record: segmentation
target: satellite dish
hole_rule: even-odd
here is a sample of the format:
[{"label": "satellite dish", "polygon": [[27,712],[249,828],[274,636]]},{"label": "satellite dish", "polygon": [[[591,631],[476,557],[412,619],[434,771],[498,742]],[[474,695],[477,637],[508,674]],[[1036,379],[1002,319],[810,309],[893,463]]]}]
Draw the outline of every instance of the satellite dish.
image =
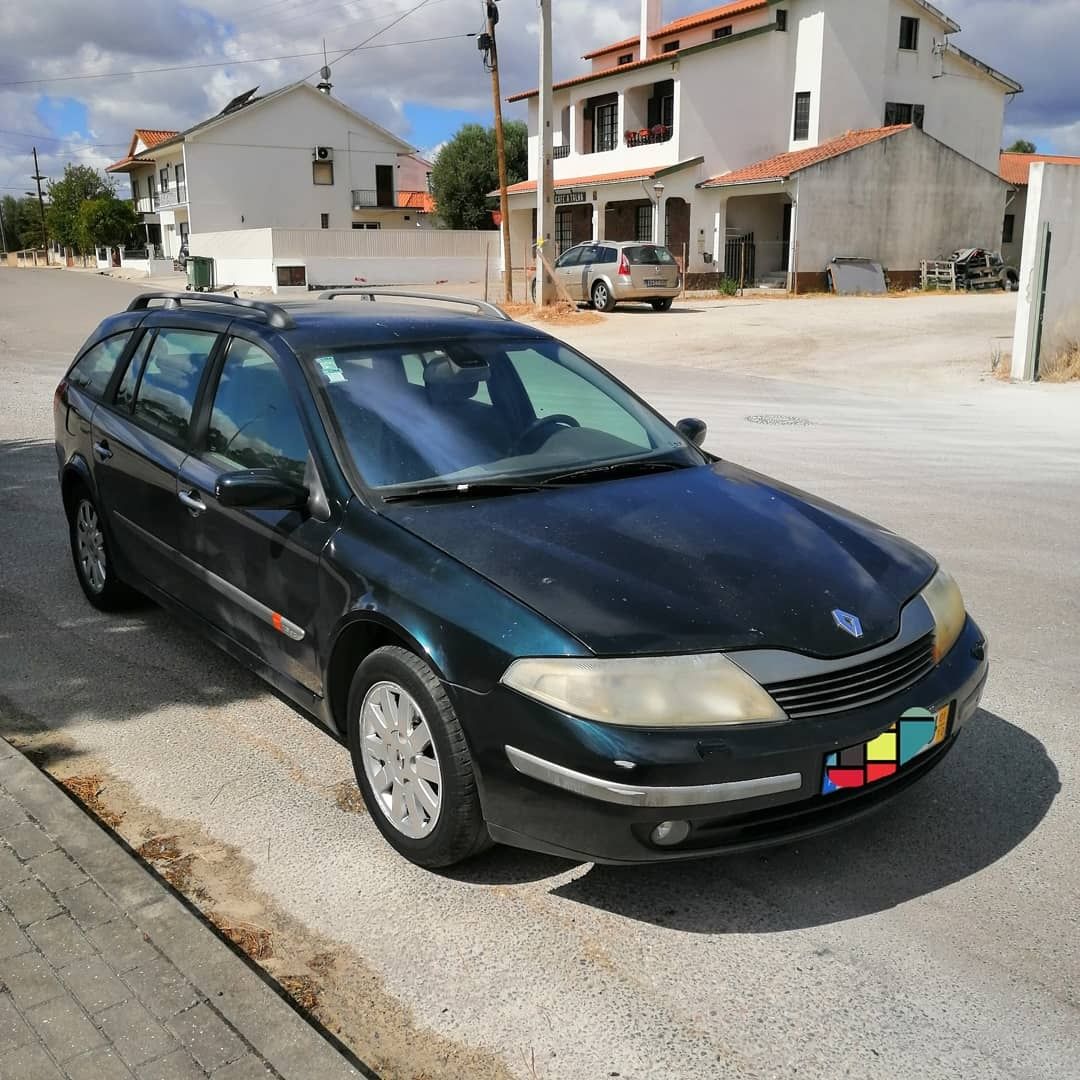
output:
[{"label": "satellite dish", "polygon": [[320,74],[323,80],[328,80],[331,76],[331,71],[330,67],[325,65],[320,69]]}]

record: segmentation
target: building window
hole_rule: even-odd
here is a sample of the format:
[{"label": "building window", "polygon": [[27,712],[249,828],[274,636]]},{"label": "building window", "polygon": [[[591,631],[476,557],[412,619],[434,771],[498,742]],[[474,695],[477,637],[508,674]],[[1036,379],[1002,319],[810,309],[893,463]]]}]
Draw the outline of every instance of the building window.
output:
[{"label": "building window", "polygon": [[314,160],[312,163],[312,175],[313,183],[317,185],[334,185],[334,170],[332,161],[324,161]]},{"label": "building window", "polygon": [[353,230],[379,229],[381,223],[372,221],[354,221],[351,226]]},{"label": "building window", "polygon": [[558,211],[556,215],[555,231],[556,251],[557,256],[573,245],[573,215],[571,211]]},{"label": "building window", "polygon": [[654,209],[652,203],[644,205],[639,205],[636,210],[635,237],[636,242],[652,242],[653,218]]},{"label": "building window", "polygon": [[925,112],[925,106],[920,104],[886,102],[884,125],[889,126],[912,124],[921,130],[924,126]]},{"label": "building window", "polygon": [[794,131],[793,136],[794,141],[803,141],[809,139],[810,124],[811,92],[797,92],[795,98]]},{"label": "building window", "polygon": [[776,16],[776,24],[778,31],[787,31],[787,10],[783,9],[777,9]]},{"label": "building window", "polygon": [[303,266],[278,266],[276,269],[277,281],[278,286],[293,287],[301,287],[306,286],[306,268]]},{"label": "building window", "polygon": [[678,39],[674,41],[666,42],[662,47],[662,53],[668,53],[678,51],[680,43]]},{"label": "building window", "polygon": [[329,229],[329,221],[330,217],[329,213],[322,213],[320,216],[320,227],[323,229]]},{"label": "building window", "polygon": [[139,196],[139,185],[137,177],[131,176],[131,183],[132,199],[137,203]]},{"label": "building window", "polygon": [[909,51],[918,51],[919,28],[920,19],[912,17],[902,16],[900,20],[900,34],[899,49]]},{"label": "building window", "polygon": [[1014,242],[1015,222],[1015,214],[1007,214],[1004,219],[1004,223],[1002,239],[1002,244],[1011,244]]},{"label": "building window", "polygon": [[617,144],[617,119],[618,107],[616,102],[597,107],[595,111],[594,124],[594,152],[601,152],[615,149]]},{"label": "building window", "polygon": [[731,36],[733,32],[733,28],[731,24],[714,29],[713,34],[713,39],[720,39]]},{"label": "building window", "polygon": [[186,176],[185,167],[182,163],[175,166],[175,172],[177,195],[180,202],[186,202]]},{"label": "building window", "polygon": [[160,189],[162,193],[168,192],[169,188],[168,168],[164,168],[160,170]]},{"label": "building window", "polygon": [[619,55],[618,61],[618,65],[630,64],[633,60],[633,53]]}]

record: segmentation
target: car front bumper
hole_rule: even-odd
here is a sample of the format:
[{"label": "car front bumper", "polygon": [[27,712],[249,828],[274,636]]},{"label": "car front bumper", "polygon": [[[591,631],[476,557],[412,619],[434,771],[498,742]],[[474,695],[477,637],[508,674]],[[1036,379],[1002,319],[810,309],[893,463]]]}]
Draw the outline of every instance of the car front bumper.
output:
[{"label": "car front bumper", "polygon": [[[492,838],[499,842],[581,860],[627,864],[684,859],[734,852],[795,840],[832,829],[873,810],[919,780],[945,757],[977,710],[988,672],[985,638],[970,618],[957,644],[940,664],[911,689],[861,710],[754,728],[675,730],[621,728],[571,717],[501,687],[485,695],[469,695],[458,704],[480,775],[484,812]],[[915,758],[891,777],[855,790],[821,794],[826,755],[876,739],[911,708],[938,709],[951,706],[946,740]],[[682,842],[666,847],[651,840],[656,825],[669,821],[687,824],[688,832]]]}]

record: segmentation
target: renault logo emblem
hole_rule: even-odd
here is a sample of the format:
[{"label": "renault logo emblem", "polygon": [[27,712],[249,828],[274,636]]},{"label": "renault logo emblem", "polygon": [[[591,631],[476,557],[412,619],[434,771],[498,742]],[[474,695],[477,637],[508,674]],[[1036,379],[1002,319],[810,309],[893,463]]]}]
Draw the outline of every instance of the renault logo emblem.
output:
[{"label": "renault logo emblem", "polygon": [[863,629],[859,618],[842,610],[837,609],[832,612],[833,618],[838,628],[848,633],[855,638],[861,638],[863,635]]}]

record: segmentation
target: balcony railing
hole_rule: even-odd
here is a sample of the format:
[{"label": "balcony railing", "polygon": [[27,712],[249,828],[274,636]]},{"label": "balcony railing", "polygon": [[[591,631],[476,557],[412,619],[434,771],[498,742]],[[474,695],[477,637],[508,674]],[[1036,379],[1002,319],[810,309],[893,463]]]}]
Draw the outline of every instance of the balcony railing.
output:
[{"label": "balcony railing", "polygon": [[666,142],[672,138],[673,129],[670,125],[658,125],[637,130],[629,130],[624,133],[626,147],[634,147]]},{"label": "balcony railing", "polygon": [[352,206],[353,210],[373,208],[394,208],[398,205],[394,192],[374,189],[352,189]]},{"label": "balcony railing", "polygon": [[553,159],[560,159],[568,157],[571,151],[569,143],[553,147]]},{"label": "balcony railing", "polygon": [[158,208],[158,197],[156,196],[144,196],[140,197],[134,201],[136,211],[140,213],[149,213],[156,212]]},{"label": "balcony railing", "polygon": [[186,185],[182,185],[174,189],[166,191],[162,191],[158,197],[158,206],[161,208],[172,207],[186,204],[187,200]]}]

